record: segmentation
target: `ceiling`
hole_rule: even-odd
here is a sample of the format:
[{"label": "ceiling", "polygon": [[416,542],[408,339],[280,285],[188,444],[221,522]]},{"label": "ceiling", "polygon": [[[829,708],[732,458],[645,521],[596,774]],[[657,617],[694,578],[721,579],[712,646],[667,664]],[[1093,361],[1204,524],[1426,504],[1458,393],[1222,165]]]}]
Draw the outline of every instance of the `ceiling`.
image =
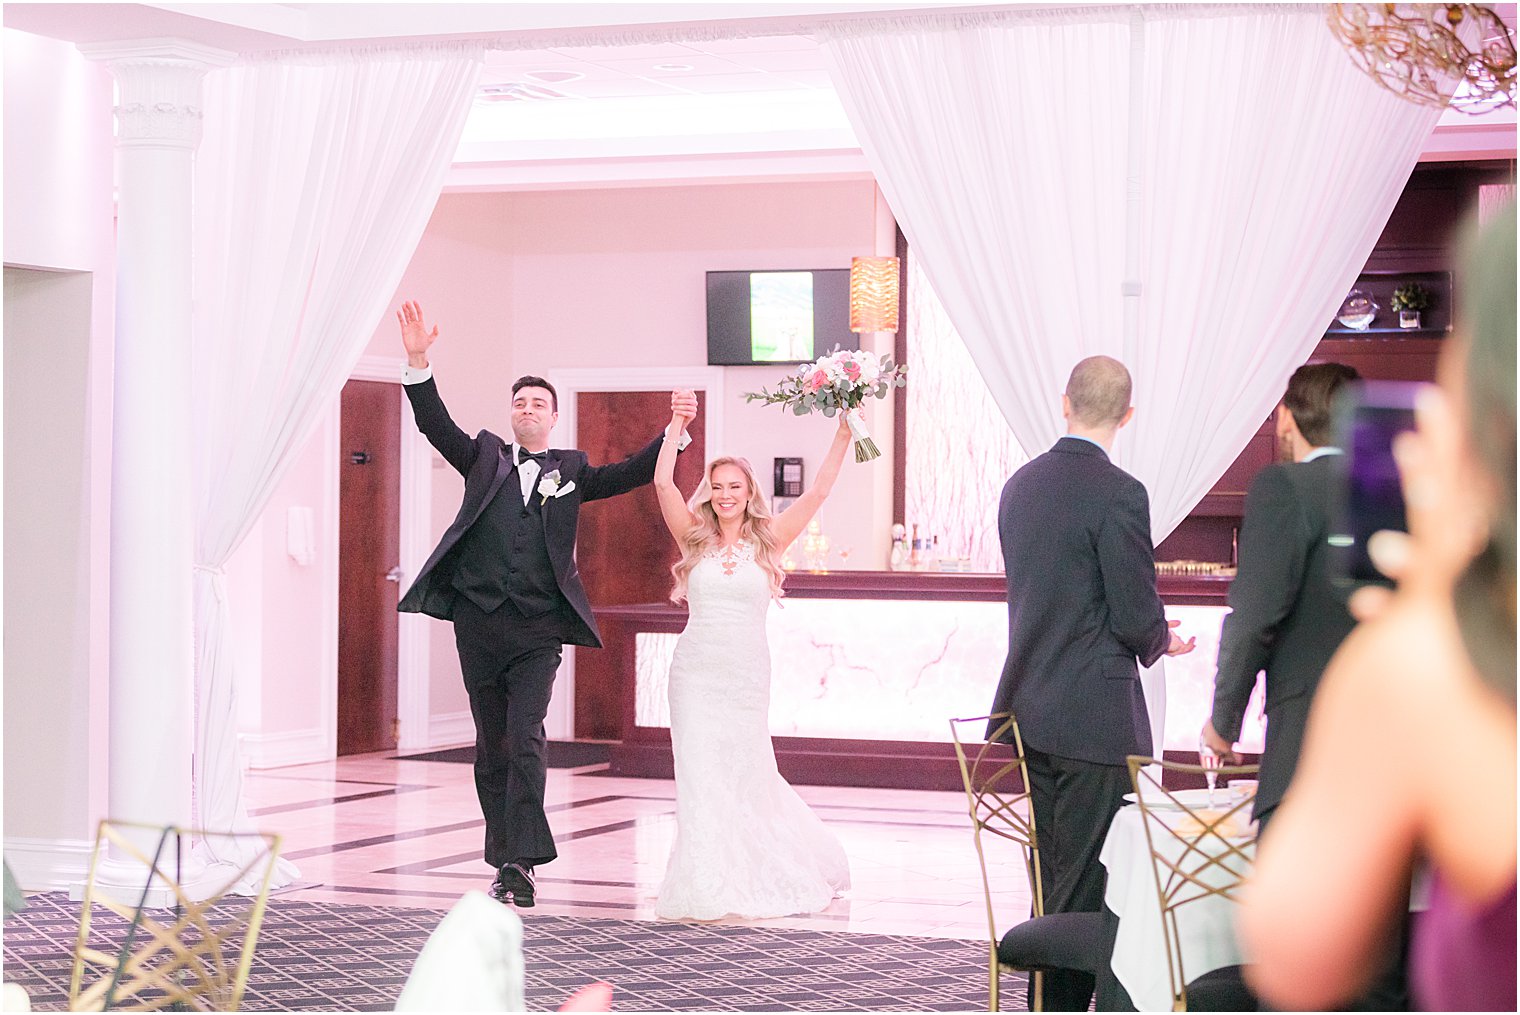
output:
[{"label": "ceiling", "polygon": [[[491,45],[447,190],[569,187],[764,177],[865,177],[870,174],[807,25],[818,18],[989,6],[977,0],[952,5],[922,0],[916,3],[534,4],[6,4],[4,26],[81,44],[172,37],[244,53],[365,45],[388,41],[439,41],[485,38]],[[747,34],[744,38],[608,46],[595,43],[610,36],[711,34],[715,26]]]},{"label": "ceiling", "polygon": [[[172,37],[245,53],[370,45],[380,42],[485,39],[489,46],[477,96],[447,186],[451,190],[614,186],[742,178],[864,177],[870,174],[809,28],[818,20],[932,9],[940,12],[1003,5],[978,0],[918,3],[761,3],[683,4],[598,3],[366,4],[101,4],[5,3],[4,26],[81,44]],[[1436,157],[1482,157],[1487,140],[1476,137],[1473,121],[1452,115]],[[604,45],[607,39],[662,37],[707,40]],[[1498,115],[1512,157],[1514,110]],[[746,37],[711,39],[725,29]],[[1500,10],[1513,26],[1515,4]]]}]

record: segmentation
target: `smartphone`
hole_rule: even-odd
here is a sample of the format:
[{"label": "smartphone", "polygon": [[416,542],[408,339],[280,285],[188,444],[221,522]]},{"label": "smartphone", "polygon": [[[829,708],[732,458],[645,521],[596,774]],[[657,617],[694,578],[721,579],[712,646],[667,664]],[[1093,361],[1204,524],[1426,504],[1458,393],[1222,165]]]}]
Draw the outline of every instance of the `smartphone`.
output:
[{"label": "smartphone", "polygon": [[1392,451],[1393,440],[1402,432],[1414,430],[1414,399],[1422,385],[1415,382],[1385,381],[1362,381],[1347,385],[1338,395],[1335,413],[1337,446],[1344,450],[1343,477],[1328,541],[1335,552],[1338,578],[1349,584],[1392,583],[1376,569],[1366,549],[1369,538],[1379,530],[1408,531],[1399,472]]}]

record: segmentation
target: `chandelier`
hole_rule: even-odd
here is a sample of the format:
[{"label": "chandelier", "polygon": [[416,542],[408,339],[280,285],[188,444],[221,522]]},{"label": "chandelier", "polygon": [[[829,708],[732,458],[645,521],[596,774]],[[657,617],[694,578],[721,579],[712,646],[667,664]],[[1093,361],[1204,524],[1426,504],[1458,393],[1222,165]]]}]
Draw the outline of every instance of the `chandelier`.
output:
[{"label": "chandelier", "polygon": [[1410,101],[1443,108],[1449,105],[1466,113],[1477,114],[1516,104],[1516,47],[1507,26],[1490,7],[1472,4],[1427,4],[1329,4],[1328,24],[1359,66],[1384,87]]}]

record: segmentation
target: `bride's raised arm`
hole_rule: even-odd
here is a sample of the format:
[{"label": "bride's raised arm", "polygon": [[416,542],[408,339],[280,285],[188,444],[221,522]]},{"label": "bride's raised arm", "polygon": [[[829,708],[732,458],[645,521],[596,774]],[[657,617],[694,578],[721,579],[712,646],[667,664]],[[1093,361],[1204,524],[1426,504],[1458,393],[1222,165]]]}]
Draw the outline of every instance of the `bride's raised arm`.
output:
[{"label": "bride's raised arm", "polygon": [[845,412],[837,412],[838,428],[813,485],[799,496],[792,505],[775,518],[773,525],[778,548],[786,548],[798,537],[829,495],[837,478],[851,439]]},{"label": "bride's raised arm", "polygon": [[696,523],[696,519],[687,508],[685,499],[674,481],[674,471],[679,442],[684,429],[695,417],[676,410],[673,397],[672,419],[666,428],[663,442],[656,461],[653,482],[663,519],[674,538],[679,542]]}]

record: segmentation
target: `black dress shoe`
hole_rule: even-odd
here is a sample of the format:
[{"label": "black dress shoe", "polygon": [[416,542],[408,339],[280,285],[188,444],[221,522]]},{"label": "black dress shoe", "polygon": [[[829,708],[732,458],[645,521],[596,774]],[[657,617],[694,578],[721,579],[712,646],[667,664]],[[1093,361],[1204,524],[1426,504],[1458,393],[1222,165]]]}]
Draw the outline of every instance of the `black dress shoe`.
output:
[{"label": "black dress shoe", "polygon": [[509,902],[521,908],[532,908],[535,903],[535,888],[530,867],[517,862],[510,862],[500,867],[492,893],[498,901]]}]

